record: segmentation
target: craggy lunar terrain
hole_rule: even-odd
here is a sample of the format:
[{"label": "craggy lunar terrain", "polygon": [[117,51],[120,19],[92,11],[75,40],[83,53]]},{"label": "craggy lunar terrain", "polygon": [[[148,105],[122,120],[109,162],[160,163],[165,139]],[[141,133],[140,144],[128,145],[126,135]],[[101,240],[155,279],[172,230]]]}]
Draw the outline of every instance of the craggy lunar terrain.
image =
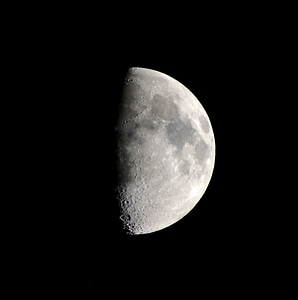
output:
[{"label": "craggy lunar terrain", "polygon": [[203,195],[210,181],[214,167],[215,155],[215,144],[213,131],[207,114],[198,100],[189,90],[176,80],[160,72],[142,68],[130,68],[127,73],[123,89],[119,117],[117,126],[118,146],[118,169],[119,179],[117,191],[123,225],[126,232],[130,234],[141,234],[150,233],[164,228],[176,222],[190,212]]}]

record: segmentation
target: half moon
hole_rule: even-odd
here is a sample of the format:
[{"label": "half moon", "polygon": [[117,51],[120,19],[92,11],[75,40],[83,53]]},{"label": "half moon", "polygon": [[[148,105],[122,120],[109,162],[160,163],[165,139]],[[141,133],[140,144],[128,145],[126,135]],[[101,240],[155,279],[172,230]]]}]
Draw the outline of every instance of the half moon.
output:
[{"label": "half moon", "polygon": [[117,129],[118,155],[118,171],[119,177],[117,192],[123,226],[126,232],[130,234],[142,234],[154,232],[170,226],[185,216],[196,205],[203,195],[211,179],[215,160],[215,142],[212,127],[206,111],[195,96],[183,85],[176,80],[165,74],[154,70],[134,67],[128,70],[123,87]]}]

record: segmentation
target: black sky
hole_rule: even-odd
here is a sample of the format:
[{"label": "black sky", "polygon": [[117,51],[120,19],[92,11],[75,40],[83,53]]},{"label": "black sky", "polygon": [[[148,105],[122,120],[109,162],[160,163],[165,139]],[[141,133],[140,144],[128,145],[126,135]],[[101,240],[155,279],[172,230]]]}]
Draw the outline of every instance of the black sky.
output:
[{"label": "black sky", "polygon": [[[75,283],[88,289],[106,289],[109,284],[124,287],[128,285],[145,287],[148,280],[153,287],[163,286],[165,280],[170,280],[171,285],[196,285],[203,289],[221,281],[221,277],[229,277],[238,284],[242,284],[241,274],[250,269],[255,256],[263,255],[257,251],[260,238],[258,215],[259,204],[256,198],[258,182],[254,157],[255,146],[258,141],[250,142],[257,137],[253,132],[256,126],[250,123],[258,118],[256,108],[256,95],[259,85],[255,59],[259,60],[259,54],[253,53],[254,49],[249,50],[239,36],[225,36],[220,32],[207,38],[184,37],[184,43],[174,33],[170,41],[161,37],[156,41],[153,29],[152,36],[142,40],[131,38],[110,43],[105,39],[78,47],[73,51],[67,52],[59,60],[64,66],[59,77],[62,94],[57,100],[60,145],[58,156],[61,193],[57,199],[61,206],[61,213],[59,223],[62,227],[61,241],[63,255],[73,271],[65,270],[66,281],[71,285]],[[175,78],[191,90],[201,102],[210,117],[214,131],[216,144],[216,159],[213,177],[205,194],[193,211],[175,225],[156,233],[140,236],[127,236],[121,232],[113,189],[115,181],[114,128],[124,72],[131,66],[151,68],[165,73]]]},{"label": "black sky", "polygon": [[[119,20],[112,14],[104,19],[104,11],[97,17],[68,16],[63,22],[52,21],[25,38],[23,42],[24,70],[30,70],[34,86],[31,104],[35,122],[33,139],[37,146],[33,155],[39,162],[36,174],[45,174],[37,179],[37,193],[41,201],[36,217],[43,226],[35,230],[39,240],[40,270],[52,275],[43,279],[47,285],[63,287],[70,291],[80,290],[87,295],[100,295],[108,292],[112,296],[122,290],[126,294],[134,293],[135,287],[154,295],[161,287],[164,292],[196,291],[200,296],[207,292],[235,292],[235,286],[245,291],[257,288],[272,267],[268,253],[275,237],[277,225],[272,226],[270,212],[275,202],[268,196],[266,178],[271,159],[265,149],[272,136],[271,127],[267,120],[273,101],[269,87],[278,66],[272,62],[272,35],[267,26],[256,26],[256,20],[241,14],[222,14],[218,8],[216,15],[199,12],[180,18],[175,14],[163,20],[162,15],[129,14]],[[116,180],[115,157],[115,127],[123,77],[127,69],[134,66],[153,69],[165,73],[181,82],[198,98],[209,116],[213,127],[216,145],[216,158],[213,176],[206,192],[194,209],[179,222],[161,231],[146,235],[128,236],[121,231],[114,191]],[[249,273],[255,278],[246,280]]]}]

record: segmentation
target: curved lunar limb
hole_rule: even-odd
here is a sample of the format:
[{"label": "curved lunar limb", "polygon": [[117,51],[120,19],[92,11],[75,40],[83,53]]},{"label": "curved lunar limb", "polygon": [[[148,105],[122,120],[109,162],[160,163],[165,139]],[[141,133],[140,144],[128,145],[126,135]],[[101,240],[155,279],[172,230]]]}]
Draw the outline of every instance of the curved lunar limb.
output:
[{"label": "curved lunar limb", "polygon": [[202,197],[210,181],[214,167],[215,155],[215,142],[212,127],[206,111],[195,96],[184,86],[176,80],[167,75],[157,71],[143,68],[130,68],[127,73],[123,88],[119,117],[117,126],[118,142],[118,163],[119,183],[117,189],[122,221],[124,227],[129,234],[144,234],[160,230],[173,224],[189,213]]}]

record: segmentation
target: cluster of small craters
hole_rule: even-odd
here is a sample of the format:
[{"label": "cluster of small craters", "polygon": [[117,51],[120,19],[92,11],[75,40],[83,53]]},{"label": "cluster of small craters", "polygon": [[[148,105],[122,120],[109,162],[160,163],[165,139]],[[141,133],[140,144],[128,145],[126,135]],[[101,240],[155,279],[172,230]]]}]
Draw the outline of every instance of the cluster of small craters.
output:
[{"label": "cluster of small craters", "polygon": [[125,233],[133,235],[136,234],[142,233],[142,227],[138,224],[132,221],[130,215],[123,211],[122,212],[120,216],[120,219],[123,223],[123,229]]},{"label": "cluster of small craters", "polygon": [[[134,233],[141,230],[141,228],[136,223],[132,221],[131,215],[128,210],[129,202],[127,195],[127,192],[125,187],[119,187],[117,190],[117,196],[120,209],[120,219],[123,223],[123,229],[125,233],[130,234],[136,234]],[[136,214],[133,210],[131,213]],[[130,208],[134,210],[133,207]]]}]

